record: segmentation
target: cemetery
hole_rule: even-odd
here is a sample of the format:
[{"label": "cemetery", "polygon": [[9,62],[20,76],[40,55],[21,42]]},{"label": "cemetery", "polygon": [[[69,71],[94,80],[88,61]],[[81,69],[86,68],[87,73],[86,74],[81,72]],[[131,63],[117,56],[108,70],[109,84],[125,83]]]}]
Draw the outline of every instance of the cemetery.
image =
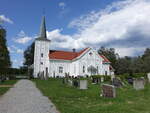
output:
[{"label": "cemetery", "polygon": [[[119,77],[122,75],[119,75],[113,79],[107,78],[105,77],[103,81],[97,82],[96,78],[100,78],[105,76],[100,76],[96,75],[94,78],[94,76],[85,78],[73,78],[69,77],[61,78],[50,78],[47,80],[33,79],[33,82],[35,82],[37,87],[38,87],[45,96],[49,97],[49,98],[56,106],[58,110],[62,113],[115,113],[123,113],[122,111],[124,111],[124,113],[141,113],[149,112],[150,110],[149,105],[150,107],[150,85],[148,81],[148,76],[143,77],[135,75],[133,79],[133,84],[130,84],[130,80],[129,83],[127,77],[131,77],[129,76],[124,76],[123,78]],[[95,79],[96,83],[93,84],[94,81],[93,78]]]}]

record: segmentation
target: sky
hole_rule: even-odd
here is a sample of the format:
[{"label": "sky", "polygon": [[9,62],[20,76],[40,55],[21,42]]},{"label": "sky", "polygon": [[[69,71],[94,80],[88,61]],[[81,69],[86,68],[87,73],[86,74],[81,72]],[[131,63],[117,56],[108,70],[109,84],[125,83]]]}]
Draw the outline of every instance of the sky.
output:
[{"label": "sky", "polygon": [[121,57],[126,56],[137,56],[143,54],[144,50],[150,46],[150,0],[0,0],[0,18],[2,26],[7,30],[7,43],[10,54],[13,67],[18,67],[22,66],[24,60],[23,55],[24,50],[38,37],[40,28],[41,19],[44,14],[46,18],[47,34],[49,40],[50,38],[51,42],[50,49],[71,50],[74,48],[80,50],[87,47],[91,47],[97,49],[103,46],[107,48],[115,48],[116,51]]}]

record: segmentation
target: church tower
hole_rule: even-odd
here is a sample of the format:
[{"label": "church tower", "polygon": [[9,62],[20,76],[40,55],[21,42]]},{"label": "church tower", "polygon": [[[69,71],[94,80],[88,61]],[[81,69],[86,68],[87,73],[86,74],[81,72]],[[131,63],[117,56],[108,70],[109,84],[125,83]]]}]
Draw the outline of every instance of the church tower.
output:
[{"label": "church tower", "polygon": [[44,74],[45,77],[49,72],[49,52],[50,44],[50,40],[47,39],[46,31],[45,16],[43,16],[41,25],[40,30],[40,34],[38,38],[36,38],[35,43],[34,58],[34,78],[37,78],[39,74]]}]

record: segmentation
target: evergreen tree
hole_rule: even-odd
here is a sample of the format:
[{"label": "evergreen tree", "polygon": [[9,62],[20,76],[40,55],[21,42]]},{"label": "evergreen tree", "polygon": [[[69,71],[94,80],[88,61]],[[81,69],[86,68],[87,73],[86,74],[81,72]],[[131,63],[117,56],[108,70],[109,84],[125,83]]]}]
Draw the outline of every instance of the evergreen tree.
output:
[{"label": "evergreen tree", "polygon": [[24,52],[24,66],[29,66],[33,64],[34,62],[34,47],[35,43],[33,42]]},{"label": "evergreen tree", "polygon": [[12,65],[11,64],[9,53],[7,46],[6,35],[6,30],[0,26],[0,68],[8,68]]}]

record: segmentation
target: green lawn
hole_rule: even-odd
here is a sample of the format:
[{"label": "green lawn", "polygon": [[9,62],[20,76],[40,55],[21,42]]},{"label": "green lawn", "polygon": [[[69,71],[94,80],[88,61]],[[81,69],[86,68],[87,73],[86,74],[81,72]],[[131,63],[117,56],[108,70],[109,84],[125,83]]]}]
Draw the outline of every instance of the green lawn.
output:
[{"label": "green lawn", "polygon": [[[0,83],[0,85],[13,85],[18,81],[16,80],[10,80],[6,81],[2,82],[4,83]],[[0,87],[0,97],[2,95],[9,90],[10,87]]]},{"label": "green lawn", "polygon": [[39,80],[34,80],[32,81],[36,82],[37,87],[42,91],[45,96],[49,97],[56,106],[58,110],[62,113],[150,113],[150,84],[147,84],[144,90],[139,91],[135,91],[132,87],[128,85],[122,88],[118,89],[117,90],[117,98],[112,99],[104,98],[100,97],[100,86],[98,85],[90,85],[88,90],[81,90],[67,86],[63,84],[62,84],[61,80],[51,79],[47,81]]}]

